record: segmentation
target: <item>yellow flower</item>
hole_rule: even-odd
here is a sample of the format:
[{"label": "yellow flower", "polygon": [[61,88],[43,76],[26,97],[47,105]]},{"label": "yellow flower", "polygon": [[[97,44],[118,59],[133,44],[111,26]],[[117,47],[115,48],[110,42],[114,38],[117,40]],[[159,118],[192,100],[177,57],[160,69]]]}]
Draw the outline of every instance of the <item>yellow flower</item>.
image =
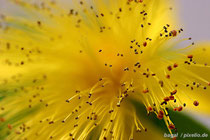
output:
[{"label": "yellow flower", "polygon": [[[72,1],[71,9],[67,11],[60,6],[54,1],[47,0],[38,4],[31,3],[25,0],[13,0],[14,4],[23,10],[24,16],[18,16],[14,13],[2,16],[1,21],[0,39],[1,83],[0,91],[1,123],[1,139],[77,139],[81,140],[86,139],[132,139],[136,137],[149,137],[157,135],[158,131],[154,130],[146,119],[138,115],[139,109],[135,103],[143,103],[148,115],[155,114],[157,118],[164,121],[170,133],[176,132],[176,125],[169,119],[168,108],[178,112],[182,111],[187,104],[197,106],[203,103],[198,101],[207,89],[209,85],[209,74],[203,74],[209,70],[208,60],[209,49],[204,47],[195,48],[191,38],[181,39],[176,37],[184,31],[176,26],[176,21],[173,17],[172,10],[168,0],[102,0],[98,1],[76,0]],[[204,103],[199,110],[210,111]],[[135,132],[148,131],[148,133],[140,134]],[[183,42],[190,45],[180,47]]]}]

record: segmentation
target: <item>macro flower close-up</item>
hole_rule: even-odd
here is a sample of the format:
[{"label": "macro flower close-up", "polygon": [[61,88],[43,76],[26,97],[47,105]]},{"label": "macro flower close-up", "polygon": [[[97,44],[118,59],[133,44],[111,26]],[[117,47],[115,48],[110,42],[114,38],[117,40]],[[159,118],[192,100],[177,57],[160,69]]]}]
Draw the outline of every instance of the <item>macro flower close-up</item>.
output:
[{"label": "macro flower close-up", "polygon": [[177,139],[208,139],[210,134],[210,110],[209,106],[210,92],[210,40],[200,42],[187,35],[182,20],[179,16],[179,5],[173,0],[7,0],[0,0],[0,140],[88,140],[137,140],[154,139],[158,140]]}]

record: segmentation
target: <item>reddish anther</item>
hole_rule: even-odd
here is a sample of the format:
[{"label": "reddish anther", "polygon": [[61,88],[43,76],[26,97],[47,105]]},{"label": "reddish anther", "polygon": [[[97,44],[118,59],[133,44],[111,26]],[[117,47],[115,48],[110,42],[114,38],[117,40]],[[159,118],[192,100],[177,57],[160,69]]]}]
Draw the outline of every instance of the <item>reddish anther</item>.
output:
[{"label": "reddish anther", "polygon": [[171,33],[174,38],[177,34],[177,31],[176,30],[172,30]]},{"label": "reddish anther", "polygon": [[147,42],[144,42],[143,45],[145,48],[147,46]]},{"label": "reddish anther", "polygon": [[183,107],[181,106],[176,109],[179,111],[179,112],[183,110]]},{"label": "reddish anther", "polygon": [[175,125],[171,124],[169,124],[168,128],[169,126],[169,129],[175,129]]},{"label": "reddish anther", "polygon": [[176,62],[174,65],[174,68],[178,67],[178,64]]},{"label": "reddish anther", "polygon": [[193,55],[188,55],[187,57],[189,58],[193,58]]},{"label": "reddish anther", "polygon": [[165,101],[167,102],[171,99],[169,97],[165,97],[164,100]]},{"label": "reddish anther", "polygon": [[162,118],[163,120],[163,116],[159,114],[158,113],[157,118],[161,120]]},{"label": "reddish anther", "polygon": [[147,89],[143,90],[143,93],[148,93],[149,91],[150,90]]},{"label": "reddish anther", "polygon": [[172,95],[170,96],[169,97],[170,100],[174,100],[174,96]]},{"label": "reddish anther", "polygon": [[9,125],[8,123],[8,127],[11,131],[12,127],[10,124]]},{"label": "reddish anther", "polygon": [[165,76],[167,77],[165,78],[170,79],[170,75],[169,74]]},{"label": "reddish anther", "polygon": [[158,114],[163,116],[164,114],[164,113],[161,109],[158,113]]},{"label": "reddish anther", "polygon": [[4,118],[0,118],[0,121],[3,122],[6,120]]},{"label": "reddish anther", "polygon": [[192,103],[196,106],[200,105],[199,104],[199,102],[197,101],[195,101]]},{"label": "reddish anther", "polygon": [[147,110],[151,112],[153,109],[150,105],[148,108],[147,106]]},{"label": "reddish anther", "polygon": [[167,68],[169,72],[170,71],[172,70],[172,66],[168,66]]},{"label": "reddish anther", "polygon": [[171,92],[171,95],[175,95],[177,92],[177,90],[175,90]]}]

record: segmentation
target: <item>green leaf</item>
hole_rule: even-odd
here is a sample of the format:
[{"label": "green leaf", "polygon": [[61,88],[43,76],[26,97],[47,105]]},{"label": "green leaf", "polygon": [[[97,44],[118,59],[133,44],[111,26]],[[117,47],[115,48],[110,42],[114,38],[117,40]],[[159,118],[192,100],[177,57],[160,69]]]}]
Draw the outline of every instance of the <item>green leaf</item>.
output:
[{"label": "green leaf", "polygon": [[[196,120],[185,114],[181,112],[176,112],[172,110],[169,110],[168,112],[170,117],[172,121],[176,127],[177,128],[177,132],[172,132],[175,134],[179,133],[177,139],[180,140],[182,139],[189,140],[207,139],[206,140],[210,137],[210,130],[201,124]],[[137,115],[142,118],[143,117],[149,122],[153,124],[156,128],[162,131],[162,134],[164,138],[164,133],[166,134],[170,134],[164,121],[163,120],[159,120],[154,113],[152,113],[148,116],[147,117],[147,112],[144,105],[138,102],[133,100],[133,103],[136,108],[137,112]],[[198,137],[199,133],[200,135],[200,136],[204,135],[208,137]],[[193,138],[191,134],[195,135],[194,136]],[[185,135],[185,139],[184,137]],[[191,135],[188,135],[189,134]]]}]

